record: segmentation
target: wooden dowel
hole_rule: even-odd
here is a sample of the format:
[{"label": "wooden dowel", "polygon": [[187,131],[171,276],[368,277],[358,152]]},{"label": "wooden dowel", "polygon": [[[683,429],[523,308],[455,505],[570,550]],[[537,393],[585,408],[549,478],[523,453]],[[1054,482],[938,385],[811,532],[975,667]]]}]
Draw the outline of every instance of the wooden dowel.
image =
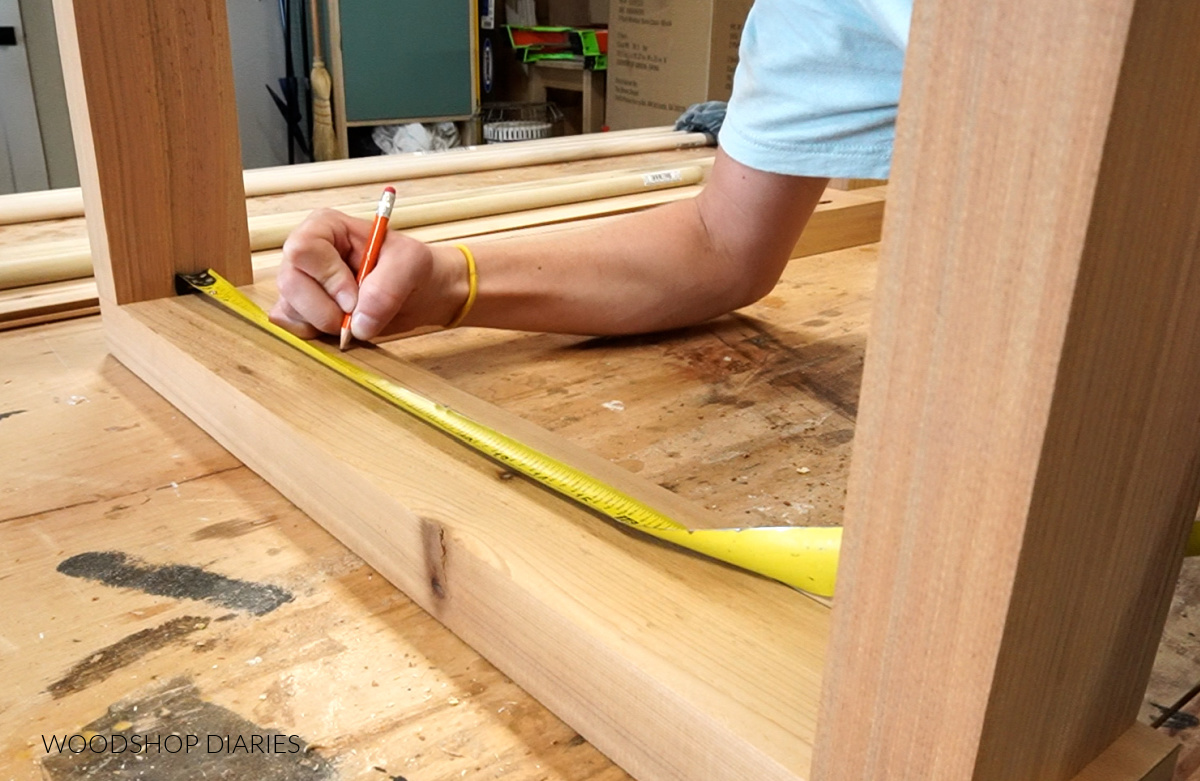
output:
[{"label": "wooden dowel", "polygon": [[[687,166],[657,167],[645,171],[605,172],[566,178],[549,182],[529,182],[433,196],[421,196],[409,199],[398,199],[389,224],[392,229],[402,229],[504,213],[521,212],[555,205],[576,203],[641,192],[674,188],[699,183],[708,165],[692,164]],[[251,250],[258,251],[281,247],[286,237],[312,212],[305,210],[253,218],[250,222]],[[371,202],[339,209],[354,217],[369,218],[377,206]]]},{"label": "wooden dowel", "polygon": [[[660,166],[613,172],[605,172],[413,197],[398,200],[390,225],[396,229],[458,221],[498,214],[529,211],[557,205],[600,200],[617,196],[696,185],[713,163],[710,158],[680,166]],[[90,250],[86,239],[67,239],[15,247],[0,260],[0,291],[63,280],[86,278],[92,274]],[[307,210],[249,218],[251,250],[262,251],[281,247],[287,236],[311,211]],[[374,204],[359,204],[339,209],[355,216],[369,216],[374,210]],[[645,178],[657,172],[672,172],[679,177],[659,177],[662,181],[647,183]],[[610,213],[602,203],[598,213]],[[519,225],[535,224],[527,219]]]},{"label": "wooden dowel", "polygon": [[[583,136],[572,136],[511,144],[464,148],[436,154],[414,153],[248,170],[243,176],[247,197],[386,181],[590,159],[707,145],[707,139],[700,133],[688,134],[661,127]],[[74,187],[31,193],[0,195],[0,225],[77,217],[84,213],[80,188]]]},{"label": "wooden dowel", "polygon": [[72,187],[41,191],[0,195],[0,225],[76,217],[83,215],[83,201],[80,187]]},{"label": "wooden dowel", "polygon": [[528,142],[432,153],[362,158],[297,166],[257,169],[246,173],[245,180],[247,197],[303,190],[324,189],[343,186],[536,165],[703,146],[709,142],[703,133],[659,133],[643,137],[589,138],[577,142],[561,143]]},{"label": "wooden dowel", "polygon": [[535,231],[557,229],[587,219],[614,216],[692,197],[700,193],[701,185],[691,185],[669,189],[630,194],[590,201],[564,204],[508,214],[501,214],[419,227],[406,231],[407,235],[425,242],[441,242],[480,236],[511,233],[520,230]]},{"label": "wooden dowel", "polygon": [[7,250],[0,260],[0,291],[51,282],[89,277],[93,274],[90,246],[87,238],[78,238],[17,245]]}]

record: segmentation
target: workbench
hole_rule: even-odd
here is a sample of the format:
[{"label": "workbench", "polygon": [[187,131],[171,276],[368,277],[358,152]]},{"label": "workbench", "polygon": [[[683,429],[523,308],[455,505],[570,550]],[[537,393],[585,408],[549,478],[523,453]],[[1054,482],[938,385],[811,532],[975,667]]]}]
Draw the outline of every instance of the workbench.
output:
[{"label": "workbench", "polygon": [[[194,733],[295,735],[300,752],[271,756],[218,753],[161,765],[162,779],[225,773],[268,779],[622,779],[623,772],[277,493],[107,354],[98,316],[0,332],[0,431],[8,455],[0,486],[1,603],[8,608],[0,619],[0,775],[20,779],[85,777],[96,769],[67,753],[47,760],[42,737],[111,731],[152,708],[161,727]],[[841,520],[877,256],[876,244],[794,259],[776,290],[752,307],[700,326],[651,336],[602,339],[461,329],[388,342],[380,348],[740,524],[837,525]],[[1200,573],[1191,561],[1184,571],[1143,715],[1147,722],[1200,678],[1194,639]],[[405,186],[429,192],[612,167],[611,160],[416,180]],[[258,214],[369,199],[375,185],[252,199],[247,209]],[[0,227],[0,245],[79,233],[80,219]],[[1185,740],[1195,730],[1195,702],[1171,722]],[[1182,780],[1200,763],[1200,749],[1189,743],[1179,765]],[[702,151],[646,155],[645,162],[693,160]]]}]

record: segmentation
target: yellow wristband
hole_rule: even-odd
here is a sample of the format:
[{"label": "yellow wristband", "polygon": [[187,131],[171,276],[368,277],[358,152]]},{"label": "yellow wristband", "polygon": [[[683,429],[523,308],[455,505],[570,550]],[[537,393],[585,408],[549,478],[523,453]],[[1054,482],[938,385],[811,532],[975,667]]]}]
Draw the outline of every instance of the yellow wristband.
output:
[{"label": "yellow wristband", "polygon": [[477,298],[478,284],[476,264],[473,255],[467,246],[463,244],[458,244],[454,246],[460,250],[466,259],[468,275],[469,291],[465,302],[457,314],[445,328],[451,329],[460,325],[470,312]]}]

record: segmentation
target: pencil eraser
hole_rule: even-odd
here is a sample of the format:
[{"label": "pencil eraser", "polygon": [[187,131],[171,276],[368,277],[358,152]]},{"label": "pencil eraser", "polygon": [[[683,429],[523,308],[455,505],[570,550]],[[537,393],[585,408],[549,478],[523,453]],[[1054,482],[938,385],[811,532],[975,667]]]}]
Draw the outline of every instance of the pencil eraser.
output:
[{"label": "pencil eraser", "polygon": [[396,192],[393,186],[388,186],[384,188],[384,192],[389,193],[395,195]]}]

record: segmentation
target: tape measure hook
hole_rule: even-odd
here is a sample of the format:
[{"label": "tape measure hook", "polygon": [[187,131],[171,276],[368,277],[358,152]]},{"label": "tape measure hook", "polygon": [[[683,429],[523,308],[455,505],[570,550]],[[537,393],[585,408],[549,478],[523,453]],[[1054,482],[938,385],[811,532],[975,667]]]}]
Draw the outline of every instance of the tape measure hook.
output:
[{"label": "tape measure hook", "polygon": [[209,270],[190,274],[177,274],[176,279],[176,292],[181,295],[191,292],[194,289],[201,289],[215,285],[217,280]]}]

